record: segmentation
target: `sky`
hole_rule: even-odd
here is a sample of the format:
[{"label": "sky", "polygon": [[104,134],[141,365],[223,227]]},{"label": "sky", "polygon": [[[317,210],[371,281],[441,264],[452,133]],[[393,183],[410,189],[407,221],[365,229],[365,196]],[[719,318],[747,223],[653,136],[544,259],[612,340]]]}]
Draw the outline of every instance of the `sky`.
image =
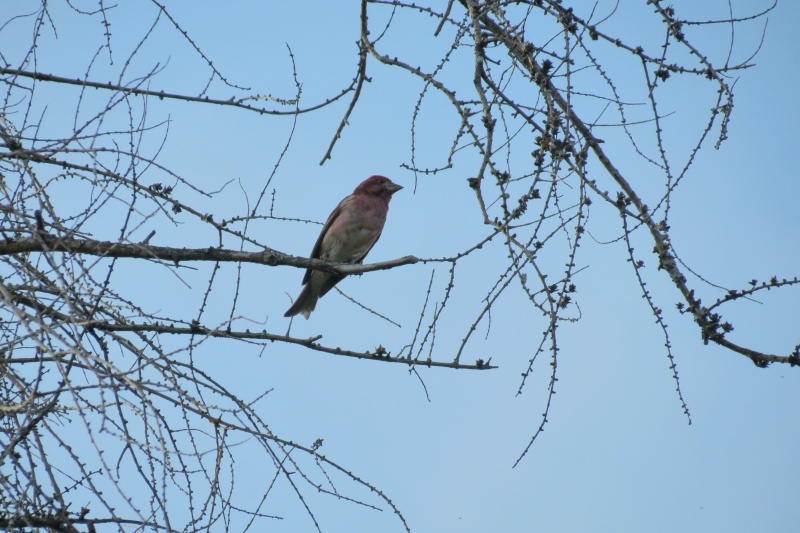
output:
[{"label": "sky", "polygon": [[[668,312],[670,336],[691,424],[683,412],[660,331],[636,283],[623,243],[601,244],[619,237],[619,215],[597,200],[581,250],[578,299],[581,319],[559,328],[558,383],[546,427],[522,461],[514,465],[538,426],[547,400],[549,358],[540,358],[520,395],[520,381],[545,323],[519,295],[507,296],[488,326],[481,324],[464,357],[491,359],[498,369],[486,371],[417,368],[417,376],[401,365],[349,359],[274,343],[263,349],[215,340],[198,349],[195,363],[247,400],[269,391],[257,405],[274,434],[307,445],[324,438],[323,453],[382,491],[397,506],[413,532],[666,531],[791,532],[800,524],[800,453],[800,370],[778,365],[759,370],[748,359],[702,341],[694,323],[673,311],[679,295],[656,266],[645,239],[638,243],[653,293]],[[266,197],[276,216],[322,222],[336,203],[370,174],[383,174],[406,187],[394,196],[385,230],[367,261],[380,261],[410,255],[427,258],[450,257],[486,233],[465,180],[474,173],[474,156],[458,157],[453,168],[431,177],[401,167],[411,159],[410,121],[421,83],[372,61],[367,68],[371,78],[330,160],[319,166],[346,108],[345,100],[301,117],[266,117],[242,111],[176,102],[148,101],[148,121],[169,123],[141,145],[163,165],[196,185],[221,192],[209,200],[179,189],[186,199],[222,219],[246,213],[270,178]],[[800,260],[798,205],[800,193],[792,141],[800,108],[796,97],[800,4],[783,0],[771,14],[754,67],[736,73],[734,110],[727,140],[718,151],[707,145],[672,198],[672,240],[683,261],[697,273],[721,286],[744,288],[750,279],[795,277]],[[306,106],[318,103],[347,85],[357,69],[358,6],[312,2],[165,3],[170,12],[219,70],[235,82],[279,98],[295,97],[290,49]],[[373,316],[333,291],[323,299],[309,321],[294,319],[290,332],[299,338],[321,335],[323,344],[369,350],[381,345],[397,354],[410,340],[433,275],[433,297],[440,299],[449,274],[447,264],[414,265],[347,279],[339,285],[346,294],[392,318],[401,328]],[[729,311],[737,342],[783,355],[800,342],[800,309],[797,288],[766,293]],[[196,93],[208,79],[206,64],[163,18],[123,76],[133,80],[158,64],[163,70],[149,82],[151,90]],[[120,290],[134,295],[144,310],[190,318],[197,313],[210,270],[205,264],[181,273],[180,282],[160,269],[133,263],[121,267]],[[300,289],[302,270],[244,265],[237,311],[241,326],[284,334],[291,325],[282,315]],[[501,246],[467,260],[457,279],[457,293],[438,331],[433,359],[449,362],[503,264]],[[50,5],[58,31],[38,53],[40,71],[70,77],[83,76],[100,41],[99,23],[87,26],[58,3]],[[402,525],[382,502],[355,490],[383,512],[328,498],[308,497],[323,531],[402,531]],[[453,117],[444,100],[434,95],[422,103],[415,156],[423,168],[444,162],[453,135]],[[664,100],[666,142],[678,152],[711,105],[688,83]],[[254,229],[260,242],[286,253],[307,256],[321,226],[290,221],[264,221]],[[152,4],[111,11],[116,71],[156,17]],[[436,22],[401,15],[383,44],[435,66],[417,32],[433,33]],[[285,486],[267,511],[285,518],[266,522],[270,531],[314,531],[314,525]],[[158,226],[153,245],[205,247],[218,244],[213,231],[191,223]],[[244,443],[236,461],[237,487],[245,503],[264,487],[257,456]],[[225,264],[207,317],[222,322],[229,315],[237,267]],[[623,5],[605,27],[646,37],[648,11]],[[673,2],[680,15],[724,19],[727,1]],[[737,28],[735,58],[746,58],[759,43],[763,22]],[[59,106],[55,95],[42,114],[47,128],[74,121],[74,106]],[[704,36],[694,27],[691,34],[718,59],[727,53],[727,31]],[[29,27],[21,20],[0,30],[0,50],[12,50],[11,39],[23,42]],[[647,183],[651,170],[634,159],[622,159],[625,171]],[[116,214],[100,213],[111,222],[93,228],[95,238],[114,239]],[[749,1],[733,0],[735,13],[750,14],[757,10]],[[233,92],[217,82],[208,93],[224,100]],[[634,73],[614,64],[621,88]],[[449,76],[472,75],[456,62]],[[64,210],[77,193],[64,186]],[[700,284],[711,300],[725,293]],[[14,13],[26,12],[25,2],[13,1]],[[594,3],[574,2],[578,13]],[[155,168],[145,177],[163,179]],[[375,21],[387,14],[375,6]],[[619,137],[609,130],[606,145]]]}]

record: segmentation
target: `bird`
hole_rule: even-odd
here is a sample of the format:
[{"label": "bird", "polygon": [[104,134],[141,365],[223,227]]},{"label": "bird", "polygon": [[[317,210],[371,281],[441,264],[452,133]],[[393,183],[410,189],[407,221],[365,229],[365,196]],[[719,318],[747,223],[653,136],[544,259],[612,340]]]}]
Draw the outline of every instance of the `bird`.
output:
[{"label": "bird", "polygon": [[[403,188],[384,176],[373,175],[357,186],[352,194],[343,199],[328,216],[309,257],[342,263],[361,264],[381,235],[386,219],[392,195]],[[302,280],[303,290],[283,316],[290,317],[301,314],[307,319],[315,308],[319,299],[344,278],[345,274],[336,274],[308,268]]]}]

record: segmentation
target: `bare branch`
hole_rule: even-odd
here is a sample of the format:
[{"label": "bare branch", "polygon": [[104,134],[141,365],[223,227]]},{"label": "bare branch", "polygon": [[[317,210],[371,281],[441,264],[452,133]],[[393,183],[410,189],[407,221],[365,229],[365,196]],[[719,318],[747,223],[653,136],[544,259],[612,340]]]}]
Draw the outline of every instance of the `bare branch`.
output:
[{"label": "bare branch", "polygon": [[306,268],[347,275],[360,274],[414,264],[420,261],[417,257],[407,256],[392,260],[369,264],[346,264],[288,255],[268,248],[261,252],[250,252],[210,247],[197,249],[178,248],[150,245],[144,242],[140,244],[57,237],[51,234],[39,233],[36,237],[25,239],[0,242],[0,256],[37,252],[80,254],[110,258],[124,258],[168,261],[175,263],[203,261],[220,262],[252,263],[270,266],[290,266],[300,268]]}]

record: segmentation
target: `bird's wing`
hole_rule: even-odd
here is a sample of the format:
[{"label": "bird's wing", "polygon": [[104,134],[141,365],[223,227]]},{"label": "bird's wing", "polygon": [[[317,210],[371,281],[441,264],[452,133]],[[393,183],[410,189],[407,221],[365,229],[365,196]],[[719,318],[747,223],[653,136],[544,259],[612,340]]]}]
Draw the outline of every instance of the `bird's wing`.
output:
[{"label": "bird's wing", "polygon": [[[331,213],[326,221],[310,254],[310,258],[315,259],[313,258],[319,259],[323,240],[333,223],[340,215],[344,207],[352,201],[353,196],[351,195],[342,200]],[[312,269],[307,269],[302,281],[302,285],[307,284],[311,277]],[[331,288],[329,287],[325,292]]]},{"label": "bird's wing", "polygon": [[[331,274],[323,283],[320,289],[320,297],[324,295],[346,276],[345,275],[339,274]],[[353,264],[363,264],[363,262],[369,252],[378,240],[380,236],[380,232],[378,236],[372,244]],[[306,277],[310,279],[310,275],[307,271]]]}]

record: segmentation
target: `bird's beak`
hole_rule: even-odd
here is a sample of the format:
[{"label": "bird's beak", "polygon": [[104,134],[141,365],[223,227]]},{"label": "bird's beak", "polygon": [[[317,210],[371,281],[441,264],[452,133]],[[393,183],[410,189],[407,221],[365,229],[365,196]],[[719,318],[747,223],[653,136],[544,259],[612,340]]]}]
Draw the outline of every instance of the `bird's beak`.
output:
[{"label": "bird's beak", "polygon": [[391,194],[393,194],[398,191],[402,189],[403,189],[403,187],[395,183],[391,182],[385,185],[385,189]]}]

